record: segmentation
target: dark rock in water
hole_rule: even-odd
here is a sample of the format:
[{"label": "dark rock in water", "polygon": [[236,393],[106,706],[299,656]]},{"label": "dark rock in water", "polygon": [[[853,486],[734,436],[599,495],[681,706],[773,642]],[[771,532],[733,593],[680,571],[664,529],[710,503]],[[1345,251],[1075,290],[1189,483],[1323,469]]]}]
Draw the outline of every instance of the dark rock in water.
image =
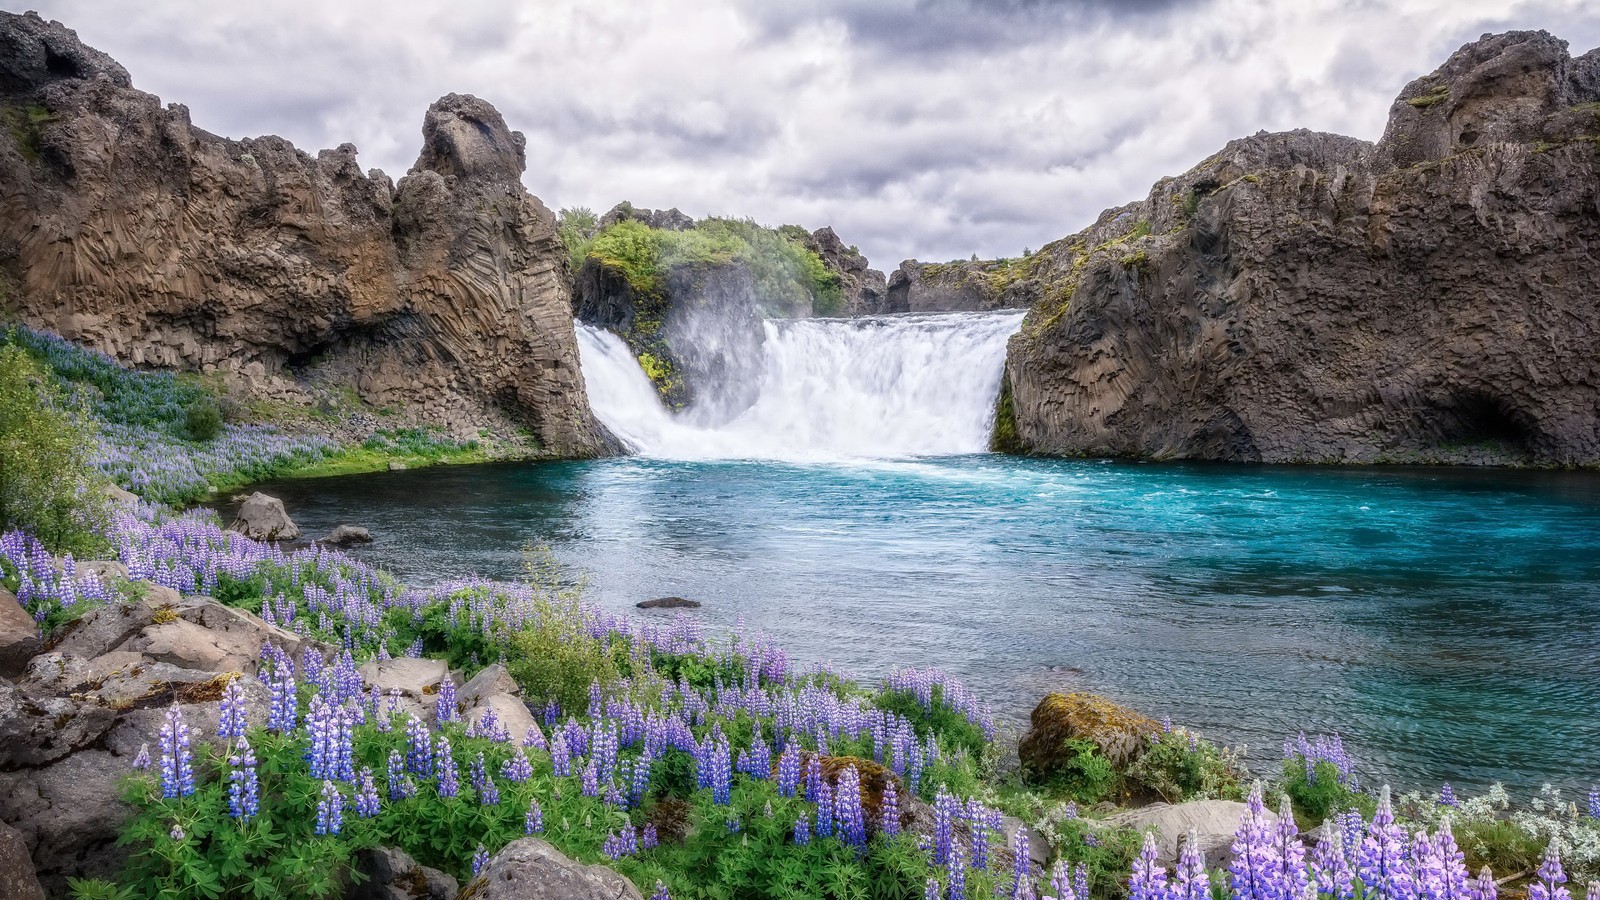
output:
[{"label": "dark rock in water", "polygon": [[300,536],[300,530],[288,516],[281,500],[257,491],[243,503],[228,529],[255,540],[265,541],[294,540]]},{"label": "dark rock in water", "polygon": [[702,604],[697,601],[679,597],[664,597],[640,602],[636,604],[637,608],[644,609],[685,609],[700,608]]},{"label": "dark rock in water", "polygon": [[1408,84],[1391,107],[1388,127],[1378,144],[1302,130],[1237,139],[1184,175],[1158,182],[1145,200],[1105,212],[1094,225],[1033,254],[1020,278],[1038,298],[1009,348],[1006,374],[1019,450],[1047,454],[1257,461],[1600,465],[1600,266],[1600,49],[1572,60],[1563,42],[1542,31],[1485,36],[1461,48],[1437,71]]},{"label": "dark rock in water", "polygon": [[642,895],[629,879],[609,868],[599,865],[585,865],[566,857],[545,841],[527,836],[509,844],[492,857],[477,876],[464,887],[460,895],[461,900],[608,900],[643,900]]},{"label": "dark rock in water", "polygon": [[13,678],[24,671],[29,660],[43,648],[38,625],[17,600],[14,594],[0,587],[0,677]]},{"label": "dark rock in water", "polygon": [[19,832],[3,822],[0,822],[0,897],[9,900],[45,900],[45,895],[37,877],[25,839]]},{"label": "dark rock in water", "polygon": [[346,895],[347,900],[454,900],[459,890],[458,882],[450,875],[419,864],[402,850],[386,847],[378,847],[360,851],[353,861],[353,868],[366,876],[367,880],[351,889]]},{"label": "dark rock in water", "polygon": [[358,526],[342,524],[336,527],[319,541],[322,545],[337,547],[345,547],[357,544],[372,543],[372,537],[368,529]]}]

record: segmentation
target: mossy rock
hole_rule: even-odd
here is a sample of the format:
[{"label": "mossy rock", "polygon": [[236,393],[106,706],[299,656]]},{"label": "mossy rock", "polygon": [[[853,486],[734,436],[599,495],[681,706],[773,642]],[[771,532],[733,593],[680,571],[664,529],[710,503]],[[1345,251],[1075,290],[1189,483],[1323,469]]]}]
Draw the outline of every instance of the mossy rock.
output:
[{"label": "mossy rock", "polygon": [[1124,772],[1141,756],[1160,729],[1159,723],[1102,697],[1086,693],[1059,694],[1054,692],[1043,699],[1032,713],[1030,729],[1020,742],[1018,750],[1023,768],[1030,776],[1039,780],[1048,780],[1060,772],[1073,753],[1065,747],[1069,740],[1087,740],[1120,772]]}]

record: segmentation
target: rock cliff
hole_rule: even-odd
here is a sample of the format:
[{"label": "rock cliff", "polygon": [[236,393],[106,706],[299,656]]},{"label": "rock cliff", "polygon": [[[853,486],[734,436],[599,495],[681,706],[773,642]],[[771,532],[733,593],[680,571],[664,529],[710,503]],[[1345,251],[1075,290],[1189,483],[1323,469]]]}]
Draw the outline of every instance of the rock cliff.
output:
[{"label": "rock cliff", "polygon": [[1542,31],[1483,36],[1401,91],[1379,143],[1301,131],[1237,139],[1181,177],[1159,181],[1145,200],[1105,212],[1094,225],[1022,261],[1015,286],[1037,298],[1010,346],[998,433],[1017,450],[1046,453],[1291,462],[1439,462],[1600,465],[1600,81],[1600,50],[1572,59],[1563,42]]},{"label": "rock cliff", "polygon": [[0,156],[0,273],[9,306],[24,321],[108,352],[123,362],[213,373],[246,398],[308,406],[320,396],[349,393],[405,422],[441,424],[458,434],[525,429],[550,453],[580,457],[603,452],[608,442],[587,405],[577,354],[566,260],[549,211],[523,188],[524,142],[491,105],[475,97],[449,94],[426,111],[420,159],[398,185],[377,169],[363,175],[351,144],[310,156],[276,136],[230,141],[192,126],[186,109],[135,89],[126,70],[57,22],[0,12]]},{"label": "rock cliff", "polygon": [[921,312],[984,311],[1028,307],[1034,298],[1028,288],[1030,284],[1015,277],[1024,260],[956,261],[948,263],[925,263],[906,259],[889,278],[881,312],[890,313]]}]

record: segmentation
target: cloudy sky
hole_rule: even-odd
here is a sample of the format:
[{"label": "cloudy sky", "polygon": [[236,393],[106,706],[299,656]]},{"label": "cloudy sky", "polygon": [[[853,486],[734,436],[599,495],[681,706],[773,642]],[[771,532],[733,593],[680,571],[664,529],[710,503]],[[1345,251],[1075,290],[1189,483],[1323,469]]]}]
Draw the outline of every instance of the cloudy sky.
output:
[{"label": "cloudy sky", "polygon": [[1144,195],[1155,178],[1180,173],[1237,135],[1307,126],[1376,140],[1399,88],[1484,32],[1540,27],[1568,40],[1575,55],[1600,45],[1600,4],[1587,0],[674,0],[455,0],[451,2],[216,0],[35,0],[33,6],[125,64],[138,87],[190,107],[196,125],[234,138],[275,132],[308,151],[353,141],[364,164],[400,176],[418,155],[423,109],[443,93],[468,92],[492,101],[528,140],[527,187],[552,207],[676,206],[691,214],[748,216],[768,224],[830,225],[887,271],[901,260],[1014,255],[1080,229],[1105,209]]}]

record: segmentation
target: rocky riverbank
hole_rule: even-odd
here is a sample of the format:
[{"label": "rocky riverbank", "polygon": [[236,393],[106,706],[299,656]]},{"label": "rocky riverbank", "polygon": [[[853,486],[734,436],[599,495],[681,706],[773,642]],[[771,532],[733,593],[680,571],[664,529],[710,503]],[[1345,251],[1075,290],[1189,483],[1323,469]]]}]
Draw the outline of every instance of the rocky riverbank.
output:
[{"label": "rocky riverbank", "polygon": [[1025,259],[1011,289],[1036,295],[1028,319],[1011,343],[1000,433],[1014,450],[1046,454],[1216,459],[1261,462],[1407,462],[1589,466],[1600,464],[1600,419],[1595,414],[1600,272],[1590,261],[1600,244],[1600,49],[1574,59],[1563,42],[1542,31],[1485,36],[1457,51],[1440,69],[1407,85],[1393,104],[1384,137],[1376,143],[1300,130],[1238,139],[1182,176],[1157,182],[1147,199],[1105,212],[1094,225]]}]

